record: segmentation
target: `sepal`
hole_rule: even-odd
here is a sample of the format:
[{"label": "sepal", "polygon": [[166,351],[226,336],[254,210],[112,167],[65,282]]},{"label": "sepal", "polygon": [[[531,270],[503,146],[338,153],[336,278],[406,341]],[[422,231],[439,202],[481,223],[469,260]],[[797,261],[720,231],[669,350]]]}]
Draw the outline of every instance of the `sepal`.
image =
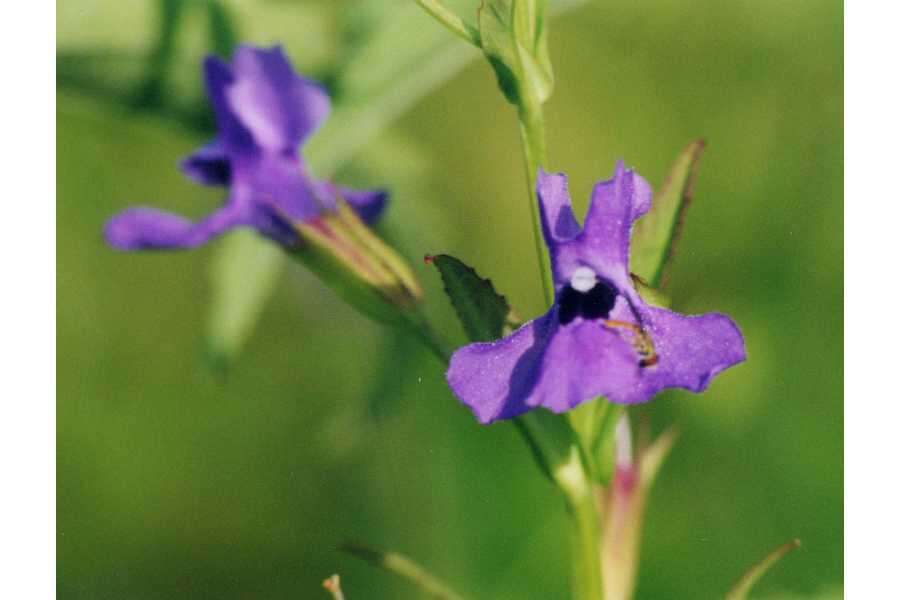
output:
[{"label": "sepal", "polygon": [[409,323],[411,313],[415,312],[423,296],[422,288],[406,261],[394,250],[375,235],[353,210],[343,201],[338,201],[336,211],[323,214],[313,220],[290,223],[298,235],[300,242],[292,254],[314,272],[352,306],[373,319],[390,324]]}]

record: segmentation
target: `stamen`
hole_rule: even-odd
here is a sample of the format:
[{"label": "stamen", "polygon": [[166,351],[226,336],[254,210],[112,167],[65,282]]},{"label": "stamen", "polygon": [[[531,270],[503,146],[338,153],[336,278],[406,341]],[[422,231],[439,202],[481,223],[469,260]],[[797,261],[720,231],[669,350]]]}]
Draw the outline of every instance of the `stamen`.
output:
[{"label": "stamen", "polygon": [[633,346],[635,350],[641,357],[638,363],[641,368],[652,366],[659,362],[659,358],[655,351],[654,345],[650,336],[644,329],[630,322],[615,320],[603,320],[602,324],[610,328],[627,330],[633,334],[633,338],[629,340]]}]

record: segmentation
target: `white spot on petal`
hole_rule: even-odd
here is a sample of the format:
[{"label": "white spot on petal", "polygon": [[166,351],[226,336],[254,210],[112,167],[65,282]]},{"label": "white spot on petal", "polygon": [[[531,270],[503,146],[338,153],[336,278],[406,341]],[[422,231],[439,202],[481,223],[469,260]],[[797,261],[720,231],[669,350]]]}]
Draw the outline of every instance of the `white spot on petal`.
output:
[{"label": "white spot on petal", "polygon": [[570,284],[573,289],[579,292],[584,293],[592,289],[597,284],[597,278],[595,272],[587,266],[581,266],[575,270],[570,279]]}]

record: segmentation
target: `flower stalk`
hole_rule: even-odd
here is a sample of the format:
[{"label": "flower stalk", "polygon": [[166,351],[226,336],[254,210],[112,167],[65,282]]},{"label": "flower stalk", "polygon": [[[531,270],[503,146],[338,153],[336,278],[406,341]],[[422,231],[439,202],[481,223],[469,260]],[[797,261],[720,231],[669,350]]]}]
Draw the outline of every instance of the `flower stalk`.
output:
[{"label": "flower stalk", "polygon": [[555,471],[554,477],[565,497],[568,510],[572,520],[571,543],[572,576],[571,587],[572,597],[578,600],[601,600],[603,596],[603,582],[600,568],[599,551],[601,544],[601,534],[592,487],[591,477],[577,448],[573,446],[569,460]]},{"label": "flower stalk", "polygon": [[[566,498],[567,506],[572,520],[571,547],[573,570],[571,586],[573,597],[579,600],[599,600],[603,598],[603,581],[599,556],[601,544],[601,531],[588,468],[585,464],[577,447],[573,445],[571,460],[557,471],[555,478]],[[524,102],[518,105],[519,126],[524,158],[532,228],[545,303],[548,307],[553,304],[555,295],[553,278],[548,256],[544,246],[537,193],[537,180],[539,169],[546,164],[546,149],[543,112],[540,102]]]},{"label": "flower stalk", "polygon": [[554,288],[552,274],[547,254],[545,250],[541,230],[539,210],[539,204],[537,196],[537,174],[539,169],[546,164],[546,150],[542,107],[538,104],[535,106],[520,106],[518,113],[519,117],[520,133],[525,163],[527,188],[529,193],[529,204],[534,242],[538,260],[545,302],[548,307],[554,302]]}]

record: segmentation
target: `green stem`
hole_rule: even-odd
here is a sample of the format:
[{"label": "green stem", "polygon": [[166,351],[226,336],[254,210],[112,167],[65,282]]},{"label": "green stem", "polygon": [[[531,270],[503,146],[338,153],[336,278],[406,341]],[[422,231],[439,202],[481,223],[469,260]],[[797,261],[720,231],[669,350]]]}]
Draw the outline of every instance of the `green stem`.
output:
[{"label": "green stem", "polygon": [[445,6],[438,0],[415,0],[417,4],[453,33],[462,39],[476,47],[480,47],[480,36],[478,30],[464,22],[461,18]]},{"label": "green stem", "polygon": [[378,567],[393,573],[407,580],[415,585],[422,591],[436,600],[463,600],[462,596],[453,590],[450,586],[404,555],[394,552],[384,552],[356,544],[343,545],[341,549]]},{"label": "green stem", "polygon": [[[603,591],[600,558],[600,531],[590,474],[577,447],[572,446],[570,460],[556,470],[554,477],[565,495],[573,526],[571,559],[574,567],[572,585],[573,597],[578,600],[603,600]],[[524,96],[518,112],[525,164],[533,232],[546,305],[552,305],[555,294],[552,272],[544,245],[536,186],[538,169],[546,165],[546,150],[542,107],[539,102],[531,102]]]},{"label": "green stem", "polygon": [[568,462],[556,470],[555,477],[565,496],[573,527],[572,533],[571,558],[573,568],[572,595],[575,600],[603,600],[603,584],[600,566],[600,550],[601,536],[591,479],[577,449],[573,448],[572,454]]},{"label": "green stem", "polygon": [[448,365],[452,351],[446,340],[434,329],[426,318],[420,311],[416,311],[406,321],[407,329],[415,335],[417,339],[444,365]]},{"label": "green stem", "polygon": [[529,197],[529,202],[535,246],[538,258],[545,301],[547,306],[552,305],[554,298],[554,286],[548,257],[545,250],[541,226],[538,200],[536,188],[538,169],[546,164],[546,152],[542,109],[539,104],[532,106],[520,105],[519,112],[520,133],[522,140]]}]

